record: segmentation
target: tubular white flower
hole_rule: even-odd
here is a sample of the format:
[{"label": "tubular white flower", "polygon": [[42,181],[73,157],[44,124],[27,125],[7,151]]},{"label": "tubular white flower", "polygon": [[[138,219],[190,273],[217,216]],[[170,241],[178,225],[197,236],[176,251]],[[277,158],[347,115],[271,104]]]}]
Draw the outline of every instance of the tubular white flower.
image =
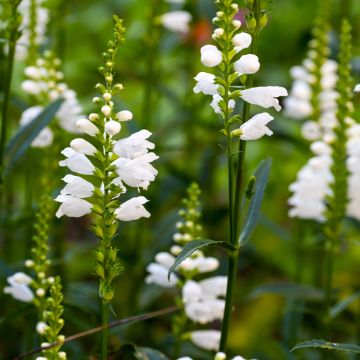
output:
[{"label": "tubular white flower", "polygon": [[150,200],[147,199],[143,196],[138,196],[140,197],[135,197],[121,204],[119,208],[115,210],[115,214],[118,219],[124,221],[129,221],[136,220],[143,217],[148,218],[150,217],[150,213],[142,206]]},{"label": "tubular white flower", "polygon": [[82,154],[91,156],[95,154],[97,150],[91,143],[81,138],[75,138],[77,139],[73,139],[70,143],[70,147],[76,152]]},{"label": "tubular white flower", "polygon": [[78,218],[91,213],[92,209],[92,204],[85,200],[81,198],[76,197],[69,195],[58,195],[54,200],[61,203],[61,205],[56,213],[56,217],[59,218],[65,215],[65,216]]},{"label": "tubular white flower", "polygon": [[168,30],[182,34],[186,34],[188,33],[190,29],[189,24],[191,22],[192,18],[191,14],[189,12],[180,10],[178,11],[172,11],[161,15],[160,19],[163,26]]},{"label": "tubular white flower", "polygon": [[357,84],[354,88],[354,92],[360,92],[360,84]]},{"label": "tubular white flower", "polygon": [[67,147],[69,148],[65,148],[61,153],[68,158],[59,162],[59,165],[64,167],[64,166],[68,167],[71,171],[81,174],[86,175],[91,175],[95,171],[95,167],[94,166],[88,158],[83,154],[77,152],[72,149],[73,148]]},{"label": "tubular white flower", "polygon": [[200,93],[200,92],[206,95],[214,95],[218,93],[218,86],[215,82],[215,75],[209,73],[203,72],[199,72],[194,79],[198,82],[197,83],[193,89],[194,93]]},{"label": "tubular white flower", "polygon": [[182,300],[185,305],[191,303],[196,303],[200,301],[201,300],[203,291],[201,287],[197,282],[190,280],[188,280],[185,284],[182,289]]},{"label": "tubular white flower", "polygon": [[127,158],[128,159],[133,159],[145,155],[148,151],[148,149],[154,149],[155,145],[151,142],[147,140],[152,134],[150,131],[144,129],[137,132],[126,138],[120,140],[115,143],[114,147],[114,151],[118,156]]},{"label": "tubular white flower", "polygon": [[[49,127],[44,127],[38,134],[33,141],[32,140],[31,146],[35,148],[42,148],[47,147],[51,145],[53,141],[53,133]],[[43,110],[43,106],[34,106],[25,110],[22,114],[19,122],[21,126],[24,126],[32,122],[36,117],[40,115]]]},{"label": "tubular white flower", "polygon": [[[223,99],[220,94],[215,94],[214,96],[213,94],[213,99],[210,105],[214,110],[215,113],[220,114],[221,112],[220,105],[219,107],[219,102],[223,100]],[[235,106],[235,101],[234,99],[230,99],[228,102],[228,105],[230,109],[233,109]]]},{"label": "tubular white flower", "polygon": [[96,136],[94,135],[98,134],[99,130],[92,122],[87,119],[79,119],[76,123],[76,127],[82,132],[91,136]]},{"label": "tubular white flower", "polygon": [[155,181],[154,180],[158,172],[150,163],[158,158],[157,154],[151,153],[147,153],[145,154],[133,159],[119,158],[113,163],[116,167],[116,171],[123,182],[128,185],[132,187],[147,189],[151,181]]},{"label": "tubular white flower", "polygon": [[155,261],[161,265],[162,265],[169,269],[174,263],[175,261],[175,257],[169,253],[167,252],[161,252],[155,255]]},{"label": "tubular white flower", "polygon": [[34,299],[34,295],[32,291],[28,285],[33,281],[31,277],[21,272],[18,272],[7,278],[7,280],[10,286],[6,286],[3,290],[5,294],[9,294],[15,299],[24,302],[30,302]]},{"label": "tubular white flower", "polygon": [[168,268],[161,265],[157,263],[150,263],[147,267],[146,269],[149,274],[145,279],[146,284],[155,284],[162,287],[169,288],[175,287],[175,286],[179,279],[178,278],[174,273],[171,274],[170,279],[169,281],[168,276]]},{"label": "tubular white flower", "polygon": [[36,330],[38,334],[42,335],[46,332],[45,331],[48,327],[48,326],[45,322],[41,321],[39,322],[38,322],[36,326]]},{"label": "tubular white flower", "polygon": [[225,296],[226,292],[227,284],[227,277],[225,276],[215,276],[202,280],[198,283],[202,290],[203,298],[207,298],[211,297],[215,298],[221,296]]},{"label": "tubular white flower", "polygon": [[236,52],[240,52],[242,50],[247,48],[251,45],[252,39],[251,35],[247,33],[243,32],[242,32],[235,35],[232,40],[233,45]]},{"label": "tubular white flower", "polygon": [[283,96],[287,96],[289,94],[285,88],[277,86],[267,86],[265,87],[257,87],[246,89],[241,91],[241,98],[245,101],[251,104],[260,106],[266,108],[274,107],[278,111],[282,110],[279,104],[277,97]]},{"label": "tubular white flower", "polygon": [[273,133],[266,125],[273,120],[273,116],[265,112],[256,115],[241,125],[239,129],[234,131],[234,135],[239,132],[241,140],[255,140],[260,138],[266,135],[271,136]]},{"label": "tubular white flower", "polygon": [[241,56],[239,60],[237,60],[234,64],[234,69],[238,74],[239,75],[249,74],[253,74],[257,72],[260,68],[260,64],[259,60],[257,56],[253,54],[248,54]]},{"label": "tubular white flower", "polygon": [[321,127],[320,126],[317,122],[313,121],[307,121],[302,125],[301,132],[303,137],[307,140],[312,141],[320,139],[322,135]]},{"label": "tubular white flower", "polygon": [[61,191],[61,195],[70,195],[74,197],[83,198],[87,198],[91,196],[92,196],[94,190],[94,186],[89,182],[78,176],[73,176],[75,175],[67,174],[63,179],[63,180],[66,184],[66,185]]},{"label": "tubular white flower", "polygon": [[200,49],[201,53],[201,61],[204,66],[209,67],[214,67],[218,65],[222,62],[222,53],[216,46],[212,45],[205,45]]},{"label": "tubular white flower", "polygon": [[213,351],[219,350],[218,349],[220,344],[221,332],[216,330],[202,330],[198,331],[195,331],[191,332],[191,341],[197,346],[206,350]]},{"label": "tubular white flower", "polygon": [[202,324],[206,324],[212,322],[216,320],[222,320],[224,312],[225,304],[225,300],[213,299],[210,299],[199,302],[190,303],[185,306],[185,312],[188,318],[194,322]]}]

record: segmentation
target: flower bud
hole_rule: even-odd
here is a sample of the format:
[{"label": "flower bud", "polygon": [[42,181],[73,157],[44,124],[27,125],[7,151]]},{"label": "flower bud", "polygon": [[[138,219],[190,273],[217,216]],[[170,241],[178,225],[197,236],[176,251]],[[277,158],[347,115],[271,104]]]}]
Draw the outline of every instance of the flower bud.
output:
[{"label": "flower bud", "polygon": [[71,148],[75,151],[82,154],[86,155],[90,155],[90,156],[95,154],[97,150],[92,144],[84,139],[80,138],[75,138],[77,139],[73,139],[70,143]]},{"label": "flower bud", "polygon": [[116,114],[116,118],[120,121],[129,121],[133,119],[133,115],[130,111],[126,110],[122,110],[124,111],[121,111]]},{"label": "flower bud", "polygon": [[76,127],[83,132],[91,136],[95,136],[99,131],[97,127],[91,122],[87,119],[79,119],[76,123]]},{"label": "flower bud", "polygon": [[222,53],[216,46],[212,45],[206,45],[201,48],[200,53],[201,51],[201,61],[204,66],[208,67],[212,67],[216,66],[220,64],[222,60]]},{"label": "flower bud", "polygon": [[108,135],[113,136],[119,133],[121,129],[121,124],[117,121],[111,119],[110,121],[106,122],[105,126],[105,130]]},{"label": "flower bud", "polygon": [[28,268],[30,268],[34,266],[34,261],[30,259],[29,259],[25,261],[25,266]]},{"label": "flower bud", "polygon": [[99,115],[95,113],[91,113],[89,116],[89,120],[91,121],[95,121],[99,119]]},{"label": "flower bud", "polygon": [[224,32],[224,29],[222,28],[218,28],[214,30],[214,35],[212,35],[216,38],[220,38],[219,37],[223,36]]},{"label": "flower bud", "polygon": [[233,20],[232,23],[235,29],[237,29],[241,27],[241,21],[239,20]]},{"label": "flower bud", "polygon": [[109,93],[107,92],[106,91],[103,95],[104,100],[106,101],[110,101],[112,97],[113,96]]},{"label": "flower bud", "polygon": [[36,290],[36,295],[39,297],[43,297],[45,294],[45,290],[41,288],[40,288]]},{"label": "flower bud", "polygon": [[101,112],[106,116],[109,116],[111,112],[111,107],[107,105],[105,105],[101,108]]}]

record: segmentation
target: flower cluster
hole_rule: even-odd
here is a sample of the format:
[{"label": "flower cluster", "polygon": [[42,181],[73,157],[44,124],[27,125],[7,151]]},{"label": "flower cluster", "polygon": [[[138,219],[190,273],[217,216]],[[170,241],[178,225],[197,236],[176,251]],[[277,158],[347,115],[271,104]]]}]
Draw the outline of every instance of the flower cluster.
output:
[{"label": "flower cluster", "polygon": [[[337,87],[340,95],[337,99],[335,113],[332,126],[327,128],[322,140],[314,141],[311,145],[311,149],[315,154],[298,173],[296,182],[290,185],[290,189],[294,194],[288,201],[292,207],[289,212],[290,216],[324,222],[327,218],[327,210],[330,206],[329,202],[335,195],[336,190],[340,193],[344,203],[344,214],[360,220],[360,204],[358,178],[360,171],[360,134],[359,127],[350,116],[353,108],[350,91],[351,87],[350,66],[346,63],[340,65]],[[341,45],[346,56],[349,52],[345,45]],[[340,58],[341,63],[346,61]],[[337,206],[342,205],[338,202]],[[340,181],[342,186],[338,185]]]},{"label": "flower cluster", "polygon": [[[59,69],[61,64],[60,60],[54,56],[51,52],[46,51],[43,58],[37,58],[35,65],[26,67],[24,73],[27,78],[22,84],[22,90],[30,96],[36,105],[29,108],[22,113],[20,120],[20,125],[24,126],[36,118],[43,110],[45,106],[60,97],[64,99],[62,104],[55,116],[58,120],[59,126],[66,131],[72,133],[77,133],[76,123],[81,117],[82,108],[79,103],[75,91],[68,88],[67,84],[63,82],[64,75]],[[43,148],[51,145],[54,137],[53,130],[48,126],[43,129],[32,142],[32,147],[36,147]]]},{"label": "flower cluster", "polygon": [[[226,354],[222,352],[219,352],[215,354],[214,360],[226,360],[227,358]],[[242,357],[243,356],[238,355],[234,357],[230,360],[247,360]],[[186,356],[184,357],[179,358],[176,360],[194,360],[190,357]],[[211,334],[207,334],[210,336],[211,338]],[[255,360],[254,358],[253,360]]]},{"label": "flower cluster", "polygon": [[21,36],[17,42],[15,55],[17,60],[24,60],[34,55],[34,51],[45,42],[45,36],[49,19],[49,10],[43,6],[44,0],[22,0],[18,8],[19,12],[22,17],[22,22],[20,28],[21,32]]},{"label": "flower cluster", "polygon": [[[228,20],[233,18],[238,10],[238,5],[233,3],[230,7],[226,5],[222,10],[218,11],[216,16],[212,21],[219,27],[214,30],[213,37],[218,46],[214,45],[206,45],[201,48],[201,61],[204,66],[209,67],[218,67],[224,74],[224,78],[217,77],[213,74],[205,72],[201,72],[196,75],[195,79],[197,83],[193,89],[195,93],[201,93],[212,96],[211,106],[216,114],[220,114],[226,123],[232,123],[240,120],[237,116],[229,118],[235,107],[235,100],[239,97],[245,102],[265,108],[275,108],[278,112],[281,108],[278,97],[287,95],[287,89],[277,86],[255,87],[245,88],[245,83],[248,75],[256,74],[260,67],[260,63],[258,57],[253,54],[245,53],[252,43],[252,36],[246,32],[241,32],[241,22],[233,19],[229,25]],[[271,135],[272,131],[266,126],[274,117],[265,112],[256,115],[250,119],[242,123],[241,127],[230,132],[232,136],[239,136],[243,140],[254,140],[266,135]],[[242,84],[239,90],[232,91],[235,80],[239,80]],[[232,29],[228,29],[228,25],[232,27]],[[227,28],[225,35],[225,28]]]},{"label": "flower cluster", "polygon": [[100,73],[104,76],[105,84],[97,83],[96,88],[101,92],[101,96],[93,98],[93,103],[97,105],[99,109],[98,113],[91,113],[88,118],[79,119],[76,123],[78,130],[83,133],[83,137],[76,138],[71,141],[70,146],[61,151],[65,158],[59,164],[74,173],[64,177],[65,186],[56,200],[61,204],[55,216],[79,217],[92,213],[95,217],[94,233],[101,239],[100,249],[96,253],[96,272],[101,282],[100,296],[106,302],[110,301],[114,294],[111,284],[114,278],[120,274],[122,269],[116,257],[117,250],[112,248],[111,241],[116,232],[118,220],[127,221],[137,220],[142,217],[149,217],[150,213],[143,206],[148,200],[143,196],[134,197],[126,201],[120,200],[120,195],[124,194],[128,187],[146,190],[157,174],[157,170],[150,164],[159,157],[149,150],[154,149],[154,144],[147,140],[152,134],[146,130],[141,130],[125,138],[119,139],[119,134],[125,122],[132,120],[133,116],[131,112],[127,110],[116,112],[113,96],[117,95],[124,87],[120,84],[113,84],[113,75],[116,53],[123,40],[124,28],[120,19],[115,16],[114,41],[109,41],[107,52],[103,53],[104,66],[99,68]]},{"label": "flower cluster", "polygon": [[[192,19],[192,15],[188,11],[177,9],[165,13],[160,16],[160,21],[162,25],[167,29],[171,31],[179,34],[184,35],[188,34],[190,30],[190,23]],[[183,5],[184,1],[182,0],[167,0],[170,4]]]},{"label": "flower cluster", "polygon": [[[149,273],[146,279],[146,283],[153,283],[162,287],[178,287],[181,291],[181,302],[184,306],[185,314],[188,319],[195,323],[206,324],[223,318],[225,301],[221,298],[225,296],[227,281],[226,276],[214,276],[198,281],[193,280],[199,275],[214,271],[218,268],[219,263],[216,258],[204,256],[203,252],[199,250],[195,251],[192,256],[184,260],[177,269],[177,274],[172,274],[169,281],[168,276],[169,268],[175,263],[175,256],[181,252],[183,246],[188,242],[201,237],[202,233],[202,227],[199,223],[199,219],[201,215],[199,210],[200,204],[198,198],[200,194],[200,190],[197,184],[193,183],[188,189],[188,198],[182,200],[187,209],[180,210],[179,213],[183,220],[176,223],[176,227],[178,231],[174,234],[173,239],[176,244],[172,246],[170,252],[160,252],[155,257],[155,262],[148,265],[147,269]],[[215,350],[218,348],[220,339],[220,332],[216,330],[200,330],[191,332],[186,335],[194,344],[208,350]],[[185,331],[185,326],[182,327],[181,332]],[[174,329],[175,333],[180,329]],[[206,334],[211,334],[210,338]],[[180,336],[185,336],[181,333]]]}]

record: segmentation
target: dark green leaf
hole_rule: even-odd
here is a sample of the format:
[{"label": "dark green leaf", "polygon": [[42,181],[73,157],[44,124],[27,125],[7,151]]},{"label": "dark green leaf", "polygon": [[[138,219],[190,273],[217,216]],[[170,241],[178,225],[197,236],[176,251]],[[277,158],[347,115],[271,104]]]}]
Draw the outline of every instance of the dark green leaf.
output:
[{"label": "dark green leaf", "polygon": [[139,347],[132,344],[127,344],[123,346],[122,346],[120,350],[116,355],[116,359],[123,360],[168,360],[168,359],[165,355],[158,351],[150,348],[144,347]]},{"label": "dark green leaf", "polygon": [[296,349],[312,348],[316,348],[330,350],[343,351],[355,353],[360,353],[360,346],[353,344],[338,343],[328,342],[324,340],[312,340],[308,341],[302,342],[296,345],[291,351],[298,350]]},{"label": "dark green leaf", "polygon": [[48,106],[32,121],[26,125],[20,128],[7,145],[5,151],[5,158],[6,164],[4,172],[5,177],[9,173],[17,161],[24,155],[26,151],[30,146],[32,142],[43,128],[49,124],[49,123],[54,117],[56,113],[59,109],[64,99],[59,98],[52,103]]},{"label": "dark green leaf", "polygon": [[360,292],[357,292],[355,293],[341,301],[334,306],[330,309],[330,317],[333,318],[340,314],[343,311],[353,302],[359,299],[360,295]]},{"label": "dark green leaf", "polygon": [[181,252],[177,257],[174,263],[170,268],[168,274],[168,279],[170,276],[181,263],[193,253],[197,250],[203,247],[208,246],[220,247],[228,251],[236,251],[237,249],[236,247],[228,242],[211,240],[209,239],[200,239],[191,241],[186,244]]},{"label": "dark green leaf", "polygon": [[248,241],[257,224],[260,214],[260,209],[262,201],[268,180],[269,173],[271,165],[271,159],[269,158],[262,161],[254,173],[253,177],[255,177],[255,182],[252,188],[253,193],[242,232],[241,232],[239,240],[239,246],[243,244]]},{"label": "dark green leaf", "polygon": [[255,298],[260,296],[264,294],[269,294],[269,293],[282,295],[286,297],[290,297],[300,299],[315,300],[322,300],[324,295],[322,291],[313,287],[305,285],[301,285],[288,283],[276,283],[274,284],[270,284],[261,286],[252,291],[250,295],[251,298]]}]

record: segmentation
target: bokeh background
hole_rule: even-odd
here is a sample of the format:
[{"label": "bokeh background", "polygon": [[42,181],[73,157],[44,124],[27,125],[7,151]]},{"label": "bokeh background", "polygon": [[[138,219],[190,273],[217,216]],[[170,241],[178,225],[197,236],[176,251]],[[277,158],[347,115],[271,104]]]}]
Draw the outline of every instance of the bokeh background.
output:
[{"label": "bokeh background", "polygon": [[[209,105],[209,97],[193,94],[194,76],[203,69],[199,57],[199,48],[210,40],[215,9],[211,0],[189,0],[185,7],[193,16],[190,35],[183,36],[170,32],[158,24],[157,17],[173,7],[161,0],[90,0],[72,1],[50,0],[51,20],[47,48],[55,51],[62,60],[66,82],[77,92],[86,114],[92,111],[91,98],[97,94],[94,86],[101,78],[97,70],[108,40],[112,37],[112,13],[126,20],[127,38],[118,58],[117,79],[126,87],[116,104],[133,112],[135,121],[128,124],[130,133],[141,127],[152,131],[157,153],[160,157],[156,164],[160,174],[147,193],[151,218],[121,225],[115,240],[125,271],[116,284],[116,299],[113,305],[118,319],[172,305],[174,301],[174,292],[145,284],[146,266],[157,252],[170,248],[181,202],[191,181],[199,182],[202,192],[203,214],[202,219],[208,239],[227,240],[227,183],[226,158],[221,146],[220,124]],[[272,156],[273,164],[260,223],[252,239],[241,251],[235,300],[236,304],[229,342],[231,353],[262,360],[321,359],[318,351],[288,353],[297,341],[318,337],[316,313],[321,304],[316,286],[320,273],[315,270],[322,257],[321,253],[307,253],[307,246],[316,242],[317,225],[287,218],[288,187],[310,155],[309,146],[300,136],[300,123],[289,119],[280,113],[271,124],[274,135],[248,145],[246,171],[248,177],[262,158]],[[93,271],[92,252],[97,242],[89,229],[90,219],[54,219],[52,241],[53,271],[62,275],[65,294],[65,334],[69,335],[96,326],[99,322],[97,284]],[[268,25],[261,33],[259,43],[260,70],[255,78],[255,84],[291,87],[289,68],[303,61],[317,9],[316,0],[273,0]],[[5,285],[7,276],[20,269],[28,255],[36,202],[42,191],[35,179],[43,169],[40,150],[31,150],[26,160],[19,163],[6,187],[9,191],[9,208],[3,215],[5,226],[1,236],[11,240],[11,248],[0,253],[0,289]],[[0,293],[0,358],[5,360],[32,348],[37,343],[34,328],[37,311]],[[171,338],[170,315],[112,330],[111,345],[114,350],[126,342],[157,348],[171,356]],[[336,264],[335,287],[339,287],[340,298],[360,290],[359,276],[360,262],[359,223],[349,222]],[[360,64],[360,2],[356,0],[333,0],[332,31],[332,54],[336,56],[339,25],[343,16],[349,17],[354,29],[354,74],[359,80]],[[356,301],[336,319],[334,327],[337,341],[360,343],[360,304]],[[24,64],[16,63],[12,90],[11,117],[12,131],[16,130],[21,111],[27,107],[27,96],[21,92]],[[90,359],[89,353],[96,354],[97,336],[91,336],[65,345],[70,359]],[[211,355],[186,342],[182,352],[198,359],[210,359]],[[27,186],[32,187],[33,199],[30,208],[25,206],[24,193]],[[207,251],[223,260],[218,274],[226,274],[224,254],[215,250]],[[328,353],[324,359],[352,359],[350,355]],[[5,56],[0,52],[0,67],[3,75]],[[307,290],[293,285],[301,283],[313,286]],[[60,179],[64,174],[59,170],[54,176]],[[71,137],[64,140],[64,147]]]}]

